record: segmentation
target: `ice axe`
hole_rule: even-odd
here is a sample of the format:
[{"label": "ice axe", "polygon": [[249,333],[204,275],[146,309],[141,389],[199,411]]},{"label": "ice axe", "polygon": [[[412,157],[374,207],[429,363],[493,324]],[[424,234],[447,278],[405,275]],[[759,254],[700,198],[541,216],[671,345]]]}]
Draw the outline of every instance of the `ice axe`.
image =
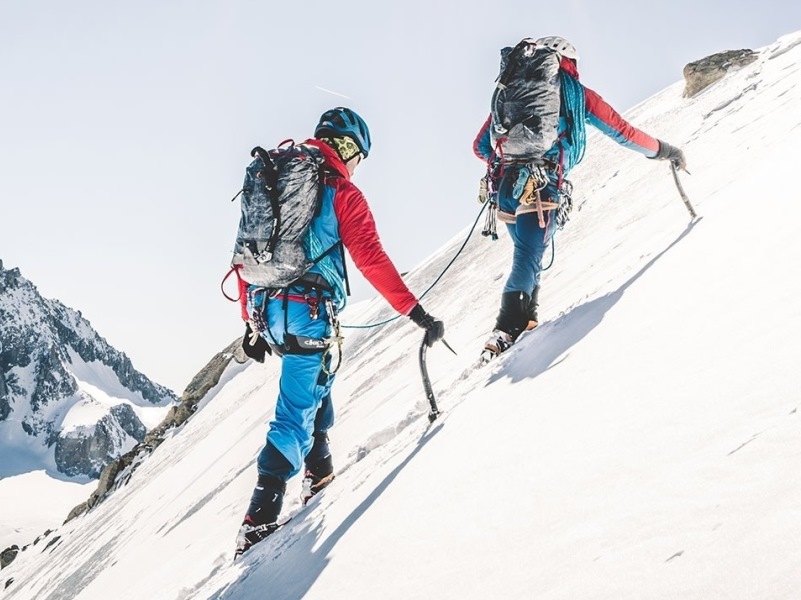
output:
[{"label": "ice axe", "polygon": [[[675,162],[671,161],[670,166],[674,181],[681,197],[692,219],[696,219],[697,215],[678,177],[678,168]],[[689,173],[685,168],[685,172]]]},{"label": "ice axe", "polygon": [[[426,355],[428,346],[426,342],[427,335],[425,333],[420,346],[419,355],[419,363],[424,389],[430,405],[430,411],[428,415],[429,422],[433,422],[439,415],[440,411],[437,405],[436,400],[428,373],[426,362]],[[457,354],[449,344],[444,339],[440,339],[448,349],[455,354]]]}]

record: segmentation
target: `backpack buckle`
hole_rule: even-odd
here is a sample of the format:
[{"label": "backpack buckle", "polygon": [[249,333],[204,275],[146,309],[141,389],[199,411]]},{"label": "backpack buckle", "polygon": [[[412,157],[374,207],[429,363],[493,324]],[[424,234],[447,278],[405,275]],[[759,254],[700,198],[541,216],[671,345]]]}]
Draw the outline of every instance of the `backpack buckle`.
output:
[{"label": "backpack buckle", "polygon": [[258,264],[262,264],[268,262],[272,260],[273,254],[267,250],[265,250],[259,254],[254,256],[254,258]]},{"label": "backpack buckle", "polygon": [[244,247],[247,253],[249,253],[253,260],[258,264],[262,264],[271,260],[272,260],[273,254],[270,250],[267,244],[262,250],[259,250],[259,245],[257,241],[249,240],[244,243]]}]

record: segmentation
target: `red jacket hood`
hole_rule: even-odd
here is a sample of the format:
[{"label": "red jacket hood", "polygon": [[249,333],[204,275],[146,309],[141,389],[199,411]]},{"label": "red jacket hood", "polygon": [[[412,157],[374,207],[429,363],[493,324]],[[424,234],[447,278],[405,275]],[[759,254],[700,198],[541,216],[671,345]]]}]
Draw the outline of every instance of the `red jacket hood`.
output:
[{"label": "red jacket hood", "polygon": [[350,181],[350,175],[345,165],[336,152],[329,145],[322,141],[317,139],[308,139],[303,143],[318,148],[323,154],[325,165],[331,168],[344,178]]},{"label": "red jacket hood", "polygon": [[579,75],[575,61],[566,57],[562,57],[560,64],[561,69],[565,71],[577,80],[579,79]]}]

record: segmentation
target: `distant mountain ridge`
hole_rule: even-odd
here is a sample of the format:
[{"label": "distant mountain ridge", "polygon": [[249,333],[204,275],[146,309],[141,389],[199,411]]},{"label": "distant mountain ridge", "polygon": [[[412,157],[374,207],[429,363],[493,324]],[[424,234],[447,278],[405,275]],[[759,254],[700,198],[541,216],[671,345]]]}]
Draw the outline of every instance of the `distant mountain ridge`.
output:
[{"label": "distant mountain ridge", "polygon": [[0,477],[13,474],[15,453],[40,459],[43,468],[55,469],[66,476],[98,477],[103,467],[144,439],[147,429],[142,419],[143,412],[154,407],[166,407],[178,400],[171,390],[152,381],[135,369],[127,356],[114,348],[96,332],[80,312],[67,307],[57,300],[44,299],[33,284],[22,276],[18,268],[4,269],[0,260],[0,450],[10,459],[0,473]]}]

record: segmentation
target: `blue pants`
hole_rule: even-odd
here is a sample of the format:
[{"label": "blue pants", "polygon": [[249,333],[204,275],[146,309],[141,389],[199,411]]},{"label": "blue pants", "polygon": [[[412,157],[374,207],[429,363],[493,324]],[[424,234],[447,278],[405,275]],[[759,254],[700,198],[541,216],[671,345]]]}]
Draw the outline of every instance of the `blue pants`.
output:
[{"label": "blue pants", "polygon": [[[503,292],[524,292],[530,295],[534,287],[539,284],[543,256],[552,238],[555,227],[553,223],[553,212],[545,213],[546,227],[540,227],[538,214],[534,212],[519,213],[520,204],[519,199],[513,198],[512,187],[516,178],[516,170],[510,169],[500,182],[498,193],[498,204],[501,211],[510,215],[516,215],[514,223],[507,223],[507,230],[513,242],[514,247],[512,268],[505,285]],[[541,191],[543,200],[554,201],[557,197],[555,185],[551,184]]]},{"label": "blue pants", "polygon": [[[316,461],[320,456],[308,456],[315,439],[324,440],[326,432],[334,423],[334,414],[330,391],[335,377],[327,373],[323,367],[323,352],[311,354],[286,354],[282,357],[281,374],[274,421],[270,421],[266,445],[259,455],[257,463],[259,474],[270,476],[284,482],[299,472],[306,460]],[[313,319],[310,314],[309,306],[303,301],[290,300],[286,302],[281,297],[269,299],[265,315],[272,338],[266,331],[262,334],[268,342],[282,344],[286,332],[296,335],[319,339],[329,336],[331,329],[324,304],[320,302],[318,318]],[[327,453],[327,441],[319,441],[314,454]]]}]

